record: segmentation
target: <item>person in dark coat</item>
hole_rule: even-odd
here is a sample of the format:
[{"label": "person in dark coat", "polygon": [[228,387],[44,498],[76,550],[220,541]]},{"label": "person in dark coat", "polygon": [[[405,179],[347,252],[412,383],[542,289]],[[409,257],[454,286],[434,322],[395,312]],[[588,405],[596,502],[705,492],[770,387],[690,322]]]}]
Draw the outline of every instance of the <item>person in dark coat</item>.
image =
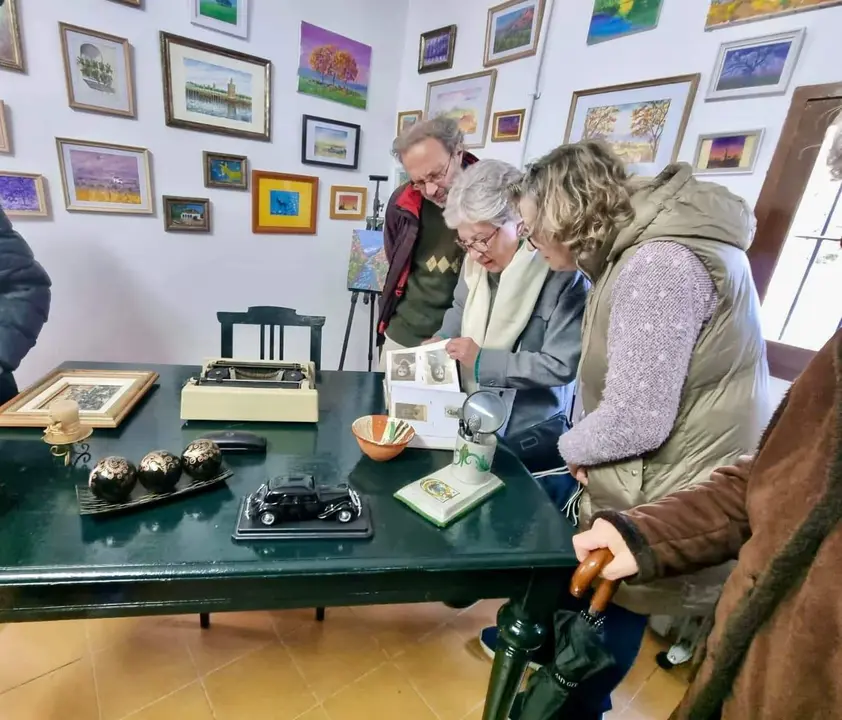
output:
[{"label": "person in dark coat", "polygon": [[51,281],[46,271],[35,259],[31,249],[20,234],[15,231],[5,214],[0,208],[0,405],[14,397],[18,391],[13,375],[26,355],[35,344],[44,324],[48,319],[51,300]]}]

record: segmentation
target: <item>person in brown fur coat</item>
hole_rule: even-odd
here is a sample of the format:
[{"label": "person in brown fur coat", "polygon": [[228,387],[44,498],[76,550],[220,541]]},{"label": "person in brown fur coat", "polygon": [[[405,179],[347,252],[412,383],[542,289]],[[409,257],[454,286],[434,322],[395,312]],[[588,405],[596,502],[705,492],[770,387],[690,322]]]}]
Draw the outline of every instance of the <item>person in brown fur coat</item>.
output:
[{"label": "person in brown fur coat", "polygon": [[[703,650],[699,669],[681,705],[672,716],[674,720],[829,720],[842,718],[842,328],[816,355],[791,388],[773,417],[754,457],[742,457],[735,465],[715,470],[709,481],[624,513],[597,513],[591,529],[573,538],[580,561],[592,550],[608,547],[615,560],[603,570],[603,577],[645,583],[657,578],[682,575],[738,558],[717,606],[714,627]],[[842,115],[830,163],[836,175],[842,177]]]}]

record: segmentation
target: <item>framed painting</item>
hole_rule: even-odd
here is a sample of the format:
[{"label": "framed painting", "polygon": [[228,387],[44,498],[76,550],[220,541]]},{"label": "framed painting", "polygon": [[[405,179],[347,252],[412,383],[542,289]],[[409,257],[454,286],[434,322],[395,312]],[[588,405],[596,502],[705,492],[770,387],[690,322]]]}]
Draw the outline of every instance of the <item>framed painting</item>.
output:
[{"label": "framed painting", "polygon": [[117,3],[133,7],[141,8],[142,4],[142,0],[112,0],[112,2],[117,2]]},{"label": "framed painting", "polygon": [[0,153],[11,153],[11,139],[6,120],[6,111],[4,102],[0,99]]},{"label": "framed painting", "polygon": [[149,155],[149,151],[144,148],[61,138],[56,139],[65,203],[68,211],[134,214],[150,214],[154,212]]},{"label": "framed painting", "polygon": [[0,68],[24,72],[25,68],[20,28],[18,17],[18,0],[6,0],[0,7]]},{"label": "framed painting", "polygon": [[351,186],[330,186],[330,219],[345,220],[364,220],[366,215],[367,201],[367,188]]},{"label": "framed painting", "polygon": [[252,229],[254,233],[296,234],[303,235],[316,233],[319,183],[318,177],[253,170],[252,175]]},{"label": "framed painting", "polygon": [[352,291],[371,292],[382,292],[384,287],[389,264],[384,247],[384,234],[382,230],[354,230],[352,238],[347,278],[348,289]]},{"label": "framed painting", "polygon": [[406,172],[402,167],[395,168],[394,181],[394,185],[395,189],[401,186],[410,182],[409,176]]},{"label": "framed painting", "polygon": [[667,165],[677,159],[699,83],[700,74],[691,74],[605,87],[574,92],[569,113],[564,142],[576,142],[588,139],[599,139],[609,144],[616,153],[623,158],[631,172],[646,177],[654,177]]},{"label": "framed painting", "polygon": [[300,46],[298,76],[298,92],[366,110],[371,66],[372,50],[370,46],[303,21],[300,27]]},{"label": "framed painting", "polygon": [[705,30],[711,30],[757,20],[762,20],[794,13],[825,8],[842,5],[842,0],[765,0],[761,2],[754,0],[710,0],[705,26]]},{"label": "framed painting", "polygon": [[423,118],[423,110],[413,110],[411,111],[398,112],[397,127],[397,135],[401,135],[407,130],[418,122]]},{"label": "framed painting", "polygon": [[781,94],[785,93],[790,82],[805,36],[805,28],[752,39],[727,42],[720,47],[706,100],[719,100]]},{"label": "framed painting", "polygon": [[79,406],[81,422],[95,428],[116,428],[150,389],[158,377],[157,373],[149,371],[115,370],[55,369],[0,408],[0,427],[47,427],[50,423],[50,407],[56,400],[75,400]]},{"label": "framed painting", "polygon": [[301,160],[302,164],[351,169],[358,169],[361,125],[307,115],[303,115],[302,124],[302,143]]},{"label": "framed painting", "polygon": [[760,145],[765,131],[757,130],[701,135],[698,140],[693,163],[694,173],[699,174],[748,174],[754,171]]},{"label": "framed painting", "polygon": [[35,174],[0,171],[0,206],[8,217],[46,217],[48,213],[44,180],[41,175]]},{"label": "framed painting", "polygon": [[510,0],[488,9],[484,57],[484,66],[487,67],[535,55],[537,51],[544,11],[545,0]]},{"label": "framed painting", "polygon": [[191,22],[198,26],[243,38],[248,38],[248,22],[249,0],[190,0]]},{"label": "framed painting", "polygon": [[590,45],[653,29],[657,27],[663,0],[594,0],[594,5],[591,16],[586,44]]},{"label": "framed painting", "polygon": [[497,70],[493,69],[472,74],[455,77],[428,83],[424,117],[431,118],[441,114],[458,120],[460,128],[465,135],[465,148],[477,148],[485,146],[491,114],[491,110]]},{"label": "framed painting", "polygon": [[209,233],[211,229],[211,218],[210,201],[206,198],[194,198],[167,196],[163,196],[164,218],[165,231],[172,232],[190,232]]},{"label": "framed painting", "polygon": [[265,59],[167,33],[160,32],[166,122],[168,126],[268,141],[271,134],[271,62]]},{"label": "framed painting", "polygon": [[111,115],[136,117],[130,49],[127,39],[60,22],[59,26],[68,102],[71,108]]},{"label": "framed painting", "polygon": [[225,154],[203,151],[203,162],[204,185],[208,188],[248,190],[248,161],[246,156]]},{"label": "framed painting", "polygon": [[457,25],[450,25],[422,33],[419,42],[418,74],[438,71],[452,68],[454,56],[457,30]]},{"label": "framed painting", "polygon": [[494,113],[492,123],[492,142],[513,142],[520,141],[522,135],[526,109],[520,109],[518,110],[503,111]]}]

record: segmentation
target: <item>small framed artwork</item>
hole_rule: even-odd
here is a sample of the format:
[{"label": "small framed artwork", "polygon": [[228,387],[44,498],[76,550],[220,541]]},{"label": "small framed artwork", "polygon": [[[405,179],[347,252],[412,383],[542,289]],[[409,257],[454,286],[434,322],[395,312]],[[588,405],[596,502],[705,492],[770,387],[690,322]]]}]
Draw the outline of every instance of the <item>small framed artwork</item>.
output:
[{"label": "small framed artwork", "polygon": [[418,122],[423,118],[423,110],[414,110],[410,111],[398,112],[397,127],[397,135],[399,136]]},{"label": "small framed artwork", "polygon": [[248,190],[248,161],[246,156],[224,154],[205,151],[203,153],[204,185],[208,188]]},{"label": "small framed artwork", "polygon": [[136,117],[129,42],[126,39],[60,22],[59,27],[68,101],[71,108],[112,115]]},{"label": "small framed artwork", "polygon": [[149,155],[148,150],[144,148],[61,138],[56,139],[64,196],[67,210],[105,213],[150,214],[154,212]]},{"label": "small framed artwork", "polygon": [[303,21],[300,27],[300,40],[298,78],[298,92],[366,110],[372,57],[372,47],[342,35]]},{"label": "small framed artwork", "polygon": [[399,167],[395,169],[395,179],[394,181],[395,189],[405,184],[410,182],[410,178],[403,167]]},{"label": "small framed artwork", "polygon": [[751,2],[747,0],[709,0],[709,7],[704,30],[711,30],[759,20],[769,19],[795,13],[832,7],[842,4],[842,0],[775,0],[765,0],[761,2]]},{"label": "small framed artwork", "polygon": [[142,0],[112,0],[112,2],[115,2],[129,6],[134,7],[140,8],[141,6]]},{"label": "small framed artwork", "polygon": [[248,20],[249,0],[190,0],[191,22],[195,25],[244,38],[248,37]]},{"label": "small framed artwork", "polygon": [[521,140],[526,109],[519,110],[504,111],[494,113],[492,124],[492,142],[513,142]]},{"label": "small framed artwork", "polygon": [[464,134],[464,148],[477,148],[485,146],[491,114],[491,108],[496,80],[496,68],[477,73],[455,77],[428,83],[424,117],[429,118],[444,115],[458,120],[460,128]]},{"label": "small framed artwork", "polygon": [[419,45],[418,74],[443,70],[452,68],[453,63],[457,30],[457,25],[450,25],[422,33],[420,37]]},{"label": "small framed artwork", "polygon": [[341,168],[355,170],[359,163],[360,125],[308,115],[304,115],[302,125],[302,145],[301,160],[302,164]]},{"label": "small framed artwork", "polygon": [[192,232],[209,233],[211,229],[211,215],[209,198],[191,198],[167,196],[163,196],[164,218],[165,230],[169,232]]},{"label": "small framed artwork", "polygon": [[47,217],[48,211],[44,182],[43,176],[35,174],[0,171],[0,206],[8,217]]},{"label": "small framed artwork", "polygon": [[164,32],[160,32],[166,121],[168,126],[268,141],[271,133],[270,111],[271,107],[271,62],[265,59]]},{"label": "small framed artwork", "polygon": [[594,4],[587,37],[587,44],[590,45],[653,29],[657,27],[663,0],[650,0],[642,2],[628,2],[628,0],[594,0]]},{"label": "small framed artwork", "polygon": [[252,175],[252,229],[254,233],[296,234],[303,235],[316,233],[319,181],[318,177],[253,170]]},{"label": "small framed artwork", "polygon": [[6,0],[0,7],[0,67],[21,72],[25,70],[20,29],[18,18],[18,0]]},{"label": "small framed artwork", "polygon": [[365,219],[367,204],[367,188],[350,186],[330,186],[330,219],[361,220]]},{"label": "small framed artwork", "polygon": [[753,172],[764,132],[761,128],[757,130],[700,135],[697,145],[693,165],[695,174],[747,174]]},{"label": "small framed artwork", "polygon": [[6,111],[4,102],[0,99],[0,153],[11,153],[11,139],[6,120]]},{"label": "small framed artwork", "polygon": [[485,42],[484,67],[487,67],[535,55],[537,51],[544,11],[545,0],[511,0],[490,8],[488,12]]},{"label": "small framed artwork", "polygon": [[699,73],[610,86],[574,92],[563,142],[567,143],[590,139],[598,139],[607,143],[626,163],[632,173],[645,177],[654,177],[668,164],[677,159],[700,78]]},{"label": "small framed artwork", "polygon": [[805,36],[805,28],[747,40],[741,40],[723,43],[720,47],[706,100],[720,100],[781,94],[785,93],[790,82]]},{"label": "small framed artwork", "polygon": [[75,400],[79,406],[81,422],[95,428],[116,428],[150,389],[158,377],[157,373],[149,371],[117,370],[56,369],[44,377],[0,408],[0,427],[47,427],[50,423],[50,407],[56,400]]}]

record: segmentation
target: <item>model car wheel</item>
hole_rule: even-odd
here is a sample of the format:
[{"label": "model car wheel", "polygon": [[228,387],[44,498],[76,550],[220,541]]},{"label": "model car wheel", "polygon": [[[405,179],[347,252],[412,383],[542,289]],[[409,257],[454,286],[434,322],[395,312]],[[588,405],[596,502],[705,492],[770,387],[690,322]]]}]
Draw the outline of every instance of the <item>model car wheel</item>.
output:
[{"label": "model car wheel", "polygon": [[353,518],[353,514],[351,510],[347,509],[344,509],[339,511],[336,516],[339,523],[346,523],[350,522]]},{"label": "model car wheel", "polygon": [[276,518],[275,514],[271,512],[267,511],[260,514],[260,522],[265,526],[270,526],[274,525]]}]

